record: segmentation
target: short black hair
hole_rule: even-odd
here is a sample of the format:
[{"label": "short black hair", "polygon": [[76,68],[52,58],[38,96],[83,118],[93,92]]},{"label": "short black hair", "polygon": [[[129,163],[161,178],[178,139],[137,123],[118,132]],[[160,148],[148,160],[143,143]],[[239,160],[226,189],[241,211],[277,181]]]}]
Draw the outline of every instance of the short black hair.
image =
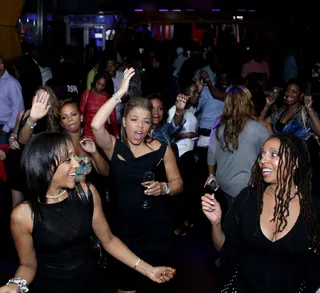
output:
[{"label": "short black hair", "polygon": [[5,60],[3,56],[0,54],[0,62],[1,60],[3,64]]},{"label": "short black hair", "polygon": [[72,143],[72,139],[67,133],[53,132],[42,132],[32,137],[32,138],[26,145],[22,154],[21,163],[22,170],[26,179],[26,183],[30,196],[31,207],[38,202],[46,203],[46,194],[51,184],[52,179],[57,169],[61,163],[68,158],[68,144]]}]

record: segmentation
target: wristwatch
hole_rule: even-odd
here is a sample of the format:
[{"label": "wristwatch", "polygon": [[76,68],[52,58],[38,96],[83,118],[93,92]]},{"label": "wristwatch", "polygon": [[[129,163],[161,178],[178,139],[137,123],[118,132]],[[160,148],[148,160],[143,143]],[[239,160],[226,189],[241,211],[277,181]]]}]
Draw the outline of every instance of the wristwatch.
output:
[{"label": "wristwatch", "polygon": [[28,124],[31,130],[33,130],[37,124],[37,122],[33,123],[33,124],[28,120],[27,119],[27,124]]},{"label": "wristwatch", "polygon": [[166,195],[170,193],[171,191],[170,187],[169,187],[168,183],[164,182],[166,183],[164,183],[166,187],[164,192],[163,190],[161,193],[161,195]]}]

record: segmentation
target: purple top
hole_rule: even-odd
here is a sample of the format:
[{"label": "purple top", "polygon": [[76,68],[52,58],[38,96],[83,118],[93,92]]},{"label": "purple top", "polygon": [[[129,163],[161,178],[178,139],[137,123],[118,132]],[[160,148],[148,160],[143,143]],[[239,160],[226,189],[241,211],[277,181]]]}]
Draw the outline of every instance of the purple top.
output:
[{"label": "purple top", "polygon": [[4,125],[2,130],[6,132],[10,132],[14,128],[18,114],[22,110],[24,109],[24,103],[22,95],[21,86],[17,79],[12,76],[6,71],[5,72],[0,79],[0,125]]}]

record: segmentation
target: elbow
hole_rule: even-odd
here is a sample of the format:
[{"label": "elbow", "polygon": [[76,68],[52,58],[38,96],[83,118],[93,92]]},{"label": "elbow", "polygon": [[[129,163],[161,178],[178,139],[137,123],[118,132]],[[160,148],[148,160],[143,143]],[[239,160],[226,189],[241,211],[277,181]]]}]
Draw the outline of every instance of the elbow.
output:
[{"label": "elbow", "polygon": [[99,129],[100,128],[100,124],[99,126],[98,123],[94,121],[94,118],[91,123],[92,132],[93,131],[95,131]]},{"label": "elbow", "polygon": [[182,193],[184,189],[184,184],[182,179],[179,179],[178,186],[178,192],[176,193]]}]

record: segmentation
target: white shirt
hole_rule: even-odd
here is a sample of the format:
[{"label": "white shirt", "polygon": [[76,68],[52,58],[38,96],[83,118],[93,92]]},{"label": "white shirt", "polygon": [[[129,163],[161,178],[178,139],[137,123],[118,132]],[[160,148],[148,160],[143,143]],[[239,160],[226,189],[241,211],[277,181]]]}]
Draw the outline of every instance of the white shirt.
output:
[{"label": "white shirt", "polygon": [[[197,119],[193,113],[194,110],[195,109],[191,108],[186,110],[184,114],[184,119],[186,120],[180,133],[186,133],[193,132],[197,133],[198,123]],[[195,141],[189,138],[185,138],[177,141],[176,144],[178,148],[179,153],[179,157],[181,157],[185,152],[193,150]],[[171,123],[174,117],[176,110],[176,106],[174,105],[169,109],[167,123]]]}]

